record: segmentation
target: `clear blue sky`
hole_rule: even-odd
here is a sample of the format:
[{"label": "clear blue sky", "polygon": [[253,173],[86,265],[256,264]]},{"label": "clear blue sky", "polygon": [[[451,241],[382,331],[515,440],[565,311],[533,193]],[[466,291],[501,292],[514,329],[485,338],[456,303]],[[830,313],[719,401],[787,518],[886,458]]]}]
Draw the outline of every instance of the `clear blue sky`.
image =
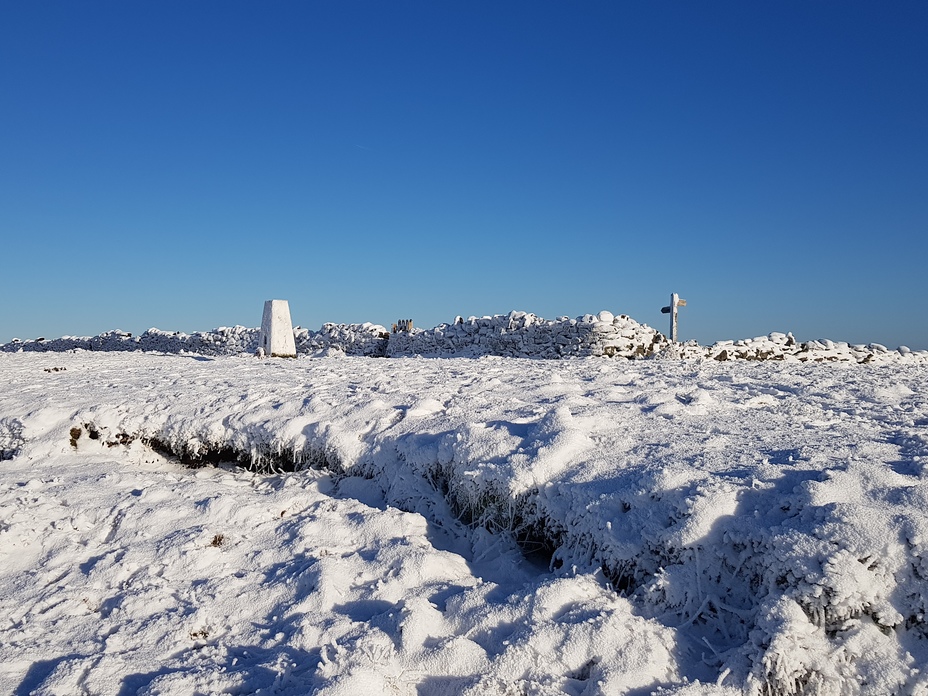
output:
[{"label": "clear blue sky", "polygon": [[113,328],[193,331],[234,324],[259,325],[264,299],[288,298],[295,323],[317,329],[324,321],[389,323],[406,316],[425,327],[463,316],[526,310],[550,318],[609,309],[666,330],[660,308],[674,290],[690,302],[681,312],[681,338],[707,342],[790,330],[797,336],[928,348],[928,1],[723,2],[410,1],[242,2],[55,2],[22,0],[0,4],[0,339],[89,335]]}]

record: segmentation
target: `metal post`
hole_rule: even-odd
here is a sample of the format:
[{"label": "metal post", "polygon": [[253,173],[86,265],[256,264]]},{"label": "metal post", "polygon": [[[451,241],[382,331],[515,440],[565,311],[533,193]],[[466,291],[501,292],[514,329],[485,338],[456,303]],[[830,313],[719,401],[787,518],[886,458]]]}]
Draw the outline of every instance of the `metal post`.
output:
[{"label": "metal post", "polygon": [[671,343],[677,343],[678,329],[678,306],[686,306],[686,300],[681,300],[677,293],[672,293],[670,305],[662,308],[661,313],[670,313],[670,337]]}]

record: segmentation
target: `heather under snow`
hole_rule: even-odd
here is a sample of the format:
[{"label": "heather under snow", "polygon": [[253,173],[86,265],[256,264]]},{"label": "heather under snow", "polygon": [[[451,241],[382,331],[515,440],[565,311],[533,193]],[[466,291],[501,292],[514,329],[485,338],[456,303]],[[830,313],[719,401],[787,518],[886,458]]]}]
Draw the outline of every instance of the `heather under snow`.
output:
[{"label": "heather under snow", "polygon": [[[745,342],[720,361],[717,354],[680,360],[371,357],[345,356],[342,350],[291,360],[134,352],[3,352],[0,362],[0,693],[79,694],[582,694],[928,694],[928,363],[911,353],[860,347],[893,361],[735,361]],[[814,351],[854,351],[824,343]]]}]

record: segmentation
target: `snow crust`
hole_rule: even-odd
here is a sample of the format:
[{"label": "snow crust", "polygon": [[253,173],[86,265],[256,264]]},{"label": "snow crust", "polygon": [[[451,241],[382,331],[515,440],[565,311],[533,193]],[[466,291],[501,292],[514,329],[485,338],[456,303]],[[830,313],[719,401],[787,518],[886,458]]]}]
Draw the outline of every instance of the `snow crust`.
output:
[{"label": "snow crust", "polygon": [[[517,310],[505,315],[463,318],[425,330],[417,328],[392,334],[377,324],[324,324],[318,332],[298,327],[293,331],[297,354],[308,355],[342,353],[349,355],[386,357],[469,357],[492,356],[552,359],[573,357],[674,358],[738,361],[775,360],[791,362],[928,362],[928,351],[913,351],[903,345],[894,351],[880,344],[852,345],[825,339],[797,342],[792,335],[775,332],[766,336],[701,346],[696,343],[672,344],[658,331],[627,316],[604,311],[573,318],[565,317],[549,320]],[[93,337],[64,337],[56,339],[15,340],[0,346],[2,352],[61,352],[75,349],[101,351],[144,351],[168,353],[194,353],[211,356],[253,354],[259,347],[260,330],[238,326],[188,334],[150,329],[138,337],[116,330]]]},{"label": "snow crust", "polygon": [[[897,365],[681,360],[374,359],[342,356],[288,360],[80,351],[0,354],[0,617],[0,692],[48,694],[304,693],[495,694],[926,694],[928,571],[928,365],[900,357]],[[227,466],[186,469],[166,451],[192,459],[241,459],[264,473]],[[295,473],[272,473],[284,462],[296,465]]]}]

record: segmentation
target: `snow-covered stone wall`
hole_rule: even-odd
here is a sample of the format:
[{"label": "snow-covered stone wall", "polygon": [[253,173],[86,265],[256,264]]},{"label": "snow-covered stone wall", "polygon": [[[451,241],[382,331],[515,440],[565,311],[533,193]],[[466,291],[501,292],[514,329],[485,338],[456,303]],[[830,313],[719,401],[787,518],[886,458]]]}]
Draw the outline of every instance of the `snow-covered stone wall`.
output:
[{"label": "snow-covered stone wall", "polygon": [[[506,315],[463,318],[429,329],[415,329],[393,333],[378,324],[324,324],[318,332],[296,326],[294,334],[297,354],[339,353],[372,357],[477,357],[485,355],[548,359],[596,356],[629,358],[710,359],[720,361],[755,361],[880,363],[928,362],[928,351],[913,351],[904,346],[891,350],[880,344],[851,344],[823,339],[799,342],[791,334],[775,333],[750,339],[722,341],[706,347],[693,341],[673,345],[658,331],[627,316],[604,311],[571,319],[563,316],[551,321],[530,313],[513,311]],[[92,351],[142,351],[168,353],[192,353],[210,356],[253,354],[258,346],[260,329],[237,326],[190,334],[150,329],[139,336],[116,330],[91,337],[70,337],[21,341],[17,339],[0,346],[2,352],[61,352],[77,349]]]},{"label": "snow-covered stone wall", "polygon": [[512,311],[509,315],[486,316],[481,318],[471,317],[466,320],[459,317],[451,324],[443,324],[430,330],[416,330],[391,334],[386,354],[391,357],[416,355],[449,357],[490,355],[510,357],[557,358],[572,356],[612,356],[630,358],[648,357],[667,343],[667,339],[655,329],[637,322],[625,315],[616,316],[606,311],[573,319],[562,317],[555,320],[547,320],[530,313]]},{"label": "snow-covered stone wall", "polygon": [[[298,354],[338,351],[349,355],[372,356],[471,356],[490,355],[516,357],[557,358],[572,356],[611,356],[631,358],[648,357],[667,344],[666,338],[657,331],[624,315],[615,316],[605,311],[572,319],[565,317],[547,320],[530,313],[513,311],[509,314],[457,320],[428,330],[416,329],[391,334],[385,327],[374,324],[342,324],[326,323],[318,332],[298,327],[293,331]],[[95,337],[64,337],[52,340],[13,341],[0,347],[4,351],[58,352],[76,349],[99,351],[127,351],[138,350],[169,353],[188,352],[209,355],[254,353],[258,345],[260,330],[236,326],[189,334],[150,329],[138,337],[119,331],[111,331]]]},{"label": "snow-covered stone wall", "polygon": [[383,357],[386,353],[389,334],[385,327],[371,323],[355,324],[341,324],[327,323],[317,332],[298,328],[295,332],[297,352],[303,354],[310,354],[322,351],[339,351],[346,354],[373,357]]},{"label": "snow-covered stone wall", "polygon": [[118,330],[111,331],[92,337],[79,337],[67,336],[50,340],[42,338],[26,341],[14,340],[0,347],[3,352],[62,352],[76,349],[92,351],[141,351],[171,353],[187,352],[213,356],[255,352],[258,342],[259,328],[231,327],[220,327],[212,331],[187,334],[180,332],[168,332],[153,328],[138,336]]},{"label": "snow-covered stone wall", "polygon": [[[75,337],[69,336],[48,340],[42,338],[24,341],[16,339],[0,346],[0,352],[62,352],[76,349],[92,351],[142,351],[168,353],[186,352],[212,356],[246,354],[254,353],[258,347],[260,329],[235,326],[218,328],[211,331],[188,334],[180,332],[168,332],[153,328],[138,336],[118,330],[108,332],[92,337]],[[389,333],[384,327],[371,324],[335,324],[327,323],[317,332],[298,327],[293,330],[298,353],[305,354],[332,349],[352,355],[384,356]]]},{"label": "snow-covered stone wall", "polygon": [[893,351],[883,345],[875,343],[863,344],[851,344],[823,339],[798,342],[792,335],[775,332],[766,336],[734,341],[721,341],[707,347],[698,346],[694,343],[684,344],[679,347],[682,356],[704,357],[720,361],[737,360],[777,360],[791,362],[853,362],[857,363],[923,361],[928,361],[928,351],[913,351],[904,345]]}]

